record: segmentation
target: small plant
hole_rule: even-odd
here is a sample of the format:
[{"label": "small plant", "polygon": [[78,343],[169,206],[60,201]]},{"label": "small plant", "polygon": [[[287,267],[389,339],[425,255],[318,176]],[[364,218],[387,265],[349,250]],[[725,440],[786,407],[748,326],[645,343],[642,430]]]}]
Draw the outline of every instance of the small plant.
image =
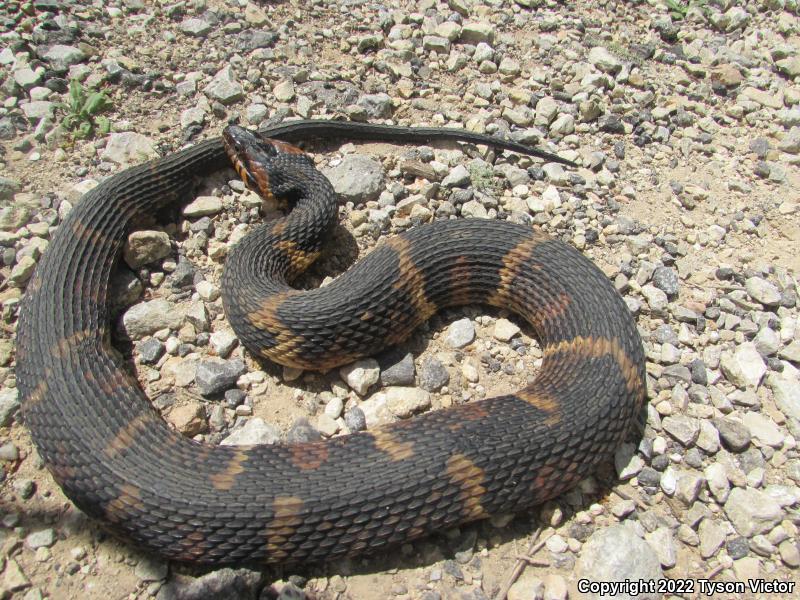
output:
[{"label": "small plant", "polygon": [[66,132],[70,132],[75,139],[86,139],[92,137],[97,132],[104,134],[110,132],[110,120],[99,114],[111,108],[111,100],[104,92],[95,92],[87,93],[79,81],[74,79],[70,81],[69,94],[69,103],[66,107],[67,114],[62,121],[61,126]]}]

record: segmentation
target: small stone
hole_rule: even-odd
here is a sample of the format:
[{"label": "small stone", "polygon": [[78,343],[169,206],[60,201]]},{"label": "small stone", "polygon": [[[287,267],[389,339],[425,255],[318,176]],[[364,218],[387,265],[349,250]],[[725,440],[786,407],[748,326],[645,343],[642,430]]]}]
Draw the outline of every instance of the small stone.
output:
[{"label": "small stone", "polygon": [[183,210],[184,217],[192,218],[196,218],[209,215],[213,215],[219,213],[223,207],[222,200],[214,196],[199,196],[193,201],[185,206]]},{"label": "small stone", "polygon": [[679,279],[675,270],[668,267],[661,266],[656,268],[653,273],[652,279],[654,286],[665,292],[669,298],[677,295],[679,290]]},{"label": "small stone", "polygon": [[31,279],[36,267],[36,262],[31,256],[23,256],[12,269],[8,279],[10,284],[16,287],[22,287]]},{"label": "small stone", "polygon": [[698,496],[701,488],[704,483],[704,478],[699,474],[693,471],[685,470],[681,470],[677,477],[677,483],[675,491],[675,497],[681,501],[686,506],[691,506]]},{"label": "small stone", "polygon": [[446,341],[449,346],[453,348],[462,348],[472,343],[475,337],[475,330],[472,321],[468,318],[464,318],[452,323],[448,328],[446,336]]},{"label": "small stone", "polygon": [[339,373],[341,377],[348,385],[352,389],[360,395],[364,395],[372,385],[378,382],[380,374],[380,368],[377,361],[371,358],[360,360],[340,368]]},{"label": "small stone", "polygon": [[305,417],[300,417],[294,422],[286,436],[286,442],[290,444],[299,443],[312,442],[321,440],[322,438],[320,434],[309,422]]},{"label": "small stone", "polygon": [[713,423],[719,432],[723,445],[729,450],[735,452],[742,452],[750,445],[751,437],[750,433],[747,427],[741,423],[732,419],[725,417],[721,417],[713,420]]},{"label": "small stone", "polygon": [[218,287],[209,281],[203,280],[198,282],[195,287],[201,299],[208,302],[214,302],[220,297],[221,293]]},{"label": "small stone", "polygon": [[136,269],[166,257],[171,253],[171,247],[169,237],[166,233],[158,231],[136,231],[129,235],[123,249],[123,256],[128,265],[132,268]]},{"label": "small stone", "polygon": [[751,298],[764,305],[773,307],[779,305],[781,300],[781,293],[773,284],[758,277],[750,277],[745,281],[747,292]]},{"label": "small stone", "polygon": [[125,312],[122,318],[122,325],[125,332],[132,340],[140,339],[162,329],[169,329],[177,331],[183,325],[186,309],[185,305],[177,305],[162,299],[156,299],[150,301],[137,304],[133,306]]},{"label": "small stone", "polygon": [[[192,577],[173,577],[161,587],[156,595],[159,600],[198,600],[203,599],[226,600],[254,600],[259,597],[260,591],[264,585],[264,576],[259,572],[241,568],[235,570],[231,568],[224,568],[215,570],[196,578]],[[294,600],[298,597],[292,596],[284,600]],[[285,599],[281,596],[280,600]]]},{"label": "small stone", "polygon": [[778,352],[781,344],[779,334],[774,330],[768,327],[763,327],[755,337],[754,342],[759,353],[764,357],[771,356]]},{"label": "small stone", "polygon": [[507,600],[542,600],[544,597],[544,583],[532,569],[526,569],[508,590]]},{"label": "small stone", "polygon": [[431,406],[431,400],[430,393],[424,390],[412,387],[390,387],[385,390],[386,405],[391,413],[400,418],[406,418],[417,412],[427,409]]},{"label": "small stone", "polygon": [[18,389],[5,389],[0,392],[0,427],[8,427],[19,408]]},{"label": "small stone", "polygon": [[30,581],[20,567],[16,560],[12,558],[7,558],[5,565],[5,569],[3,575],[3,588],[13,592],[30,586]]},{"label": "small stone", "polygon": [[764,492],[751,488],[733,488],[724,507],[725,512],[739,534],[748,537],[761,533],[766,533],[782,519],[783,512],[779,504]]},{"label": "small stone", "polygon": [[482,204],[476,200],[471,200],[464,203],[461,207],[461,213],[464,218],[488,218],[488,212]]},{"label": "small stone", "polygon": [[387,386],[402,386],[413,385],[415,380],[415,367],[413,355],[411,353],[407,353],[397,362],[387,360],[385,364],[382,360],[382,367],[380,377],[382,385]]},{"label": "small stone", "polygon": [[454,167],[443,179],[441,183],[443,187],[448,189],[465,187],[469,185],[471,181],[469,172],[464,165],[459,164]]},{"label": "small stone", "polygon": [[237,81],[234,73],[232,67],[228,65],[216,73],[212,80],[203,90],[208,97],[219,102],[224,105],[230,105],[244,98],[244,90],[241,84]]},{"label": "small stone", "polygon": [[727,500],[730,488],[725,468],[721,463],[713,463],[705,468],[704,473],[709,489],[714,497],[719,503],[723,503]]},{"label": "small stone", "polygon": [[219,443],[224,446],[268,444],[274,444],[279,441],[280,435],[277,429],[260,418],[256,417],[252,417],[241,427],[236,429],[228,436]]},{"label": "small stone", "polygon": [[700,433],[696,441],[696,446],[706,453],[710,455],[717,453],[720,447],[720,437],[718,431],[710,421],[704,420],[700,420]]},{"label": "small stone", "polygon": [[251,2],[247,2],[245,6],[244,15],[246,22],[257,27],[260,27],[268,23],[268,17],[264,9],[256,3]]},{"label": "small stone", "polygon": [[724,542],[726,535],[726,530],[720,523],[714,520],[706,518],[701,523],[698,531],[700,540],[700,553],[702,558],[707,559],[715,555]]},{"label": "small stone", "polygon": [[800,420],[800,379],[796,373],[785,367],[783,373],[771,373],[767,379],[767,384],[772,391],[775,402],[779,409],[786,415],[796,419]]},{"label": "small stone", "polygon": [[544,579],[545,591],[543,600],[566,600],[567,598],[568,590],[566,580],[560,574],[554,573],[547,573]]},{"label": "small stone", "polygon": [[139,345],[138,348],[139,353],[142,363],[147,364],[155,364],[165,352],[165,347],[162,342],[155,338],[150,338]]},{"label": "small stone", "polygon": [[765,416],[755,412],[747,412],[742,418],[743,423],[748,429],[752,437],[764,444],[775,448],[779,448],[783,445],[784,437],[779,428],[772,420]]},{"label": "small stone", "polygon": [[156,557],[145,556],[137,563],[133,573],[142,581],[149,582],[161,581],[167,578],[170,563],[166,561]]},{"label": "small stone", "polygon": [[338,397],[335,397],[326,404],[324,411],[331,419],[338,419],[341,415],[344,407],[342,399]]},{"label": "small stone", "polygon": [[29,548],[33,550],[44,547],[50,547],[55,543],[56,539],[55,533],[52,528],[48,528],[33,532],[27,535],[25,539],[25,545]]},{"label": "small stone", "polygon": [[490,23],[475,21],[471,21],[463,24],[460,39],[463,44],[477,44],[481,42],[491,44],[495,36],[495,32],[494,28]]},{"label": "small stone", "polygon": [[733,353],[727,352],[722,354],[720,361],[720,367],[723,373],[730,382],[741,388],[756,388],[767,371],[766,365],[753,342],[744,342]]},{"label": "small stone", "polygon": [[83,61],[86,57],[83,51],[76,47],[65,45],[55,44],[41,55],[42,59],[49,63],[53,70],[59,73],[63,73],[67,71],[70,66],[77,64]]},{"label": "small stone", "polygon": [[420,387],[429,392],[436,392],[449,383],[450,375],[446,367],[437,358],[427,357],[421,363],[419,371],[419,383]]},{"label": "small stone", "polygon": [[668,305],[668,295],[662,290],[657,288],[653,285],[648,284],[641,287],[641,291],[651,311],[655,314],[664,314]]},{"label": "small stone", "polygon": [[364,413],[360,407],[354,407],[345,413],[344,419],[349,431],[353,432],[365,430],[367,427],[367,421]]},{"label": "small stone", "polygon": [[224,397],[226,404],[231,408],[235,408],[244,403],[246,398],[246,394],[244,391],[237,388],[233,388],[225,391]]},{"label": "small stone", "polygon": [[677,562],[677,550],[671,530],[667,527],[660,527],[652,532],[645,535],[645,539],[658,557],[662,567],[669,569],[675,566]]},{"label": "small stone", "polygon": [[211,24],[204,20],[199,18],[187,18],[181,22],[179,27],[180,31],[193,37],[204,38],[212,29]]},{"label": "small stone", "polygon": [[148,137],[139,133],[128,131],[130,132],[115,133],[111,133],[102,154],[103,159],[116,163],[123,166],[138,164],[144,161],[158,157],[158,152],[155,145],[152,140]]},{"label": "small stone", "polygon": [[[630,527],[620,524],[595,531],[581,549],[580,557],[575,566],[575,579],[586,579],[594,581],[621,582],[628,580],[659,580],[663,578],[659,557],[647,542],[636,535]],[[642,593],[638,598],[652,600],[660,598],[659,594]]]},{"label": "small stone", "polygon": [[800,340],[794,340],[789,344],[778,352],[779,358],[787,360],[796,363],[800,363]]},{"label": "small stone", "polygon": [[369,117],[377,119],[391,117],[393,106],[392,98],[387,93],[378,93],[376,94],[366,94],[360,97],[357,104],[366,114]]},{"label": "small stone", "polygon": [[172,408],[166,419],[173,424],[179,432],[188,437],[192,437],[208,430],[204,405],[200,402],[196,401],[191,401],[184,404]]},{"label": "small stone", "polygon": [[687,448],[692,446],[698,438],[700,431],[699,420],[682,415],[664,417],[662,424],[665,431]]},{"label": "small stone", "polygon": [[622,63],[604,47],[593,47],[588,54],[588,58],[589,62],[602,71],[614,75],[622,69]]},{"label": "small stone", "polygon": [[786,565],[792,568],[797,568],[800,564],[800,551],[797,542],[790,540],[784,540],[778,547],[781,559]]},{"label": "small stone", "polygon": [[628,443],[623,443],[616,451],[614,457],[614,462],[616,470],[620,479],[624,481],[630,479],[638,474],[644,466],[644,461],[636,452],[636,446]]},{"label": "small stone", "polygon": [[247,369],[243,361],[239,360],[228,361],[218,360],[212,361],[202,361],[197,366],[195,380],[202,395],[207,397],[222,393],[226,390],[234,387],[239,376],[245,373]]},{"label": "small stone", "polygon": [[357,203],[366,202],[377,199],[384,187],[384,171],[382,163],[370,157],[360,154],[347,155],[337,166],[329,169],[322,169],[323,174],[329,179],[335,190],[341,197],[343,201],[350,201]]},{"label": "small stone", "polygon": [[225,359],[232,351],[238,343],[238,339],[233,331],[229,329],[222,329],[211,334],[209,340],[217,355]]},{"label": "small stone", "polygon": [[278,83],[273,89],[273,93],[279,102],[290,102],[295,96],[295,91],[294,86],[291,80],[285,80]]},{"label": "small stone", "polygon": [[336,421],[324,412],[317,417],[317,425],[316,429],[325,437],[331,437],[339,431],[340,427]]}]

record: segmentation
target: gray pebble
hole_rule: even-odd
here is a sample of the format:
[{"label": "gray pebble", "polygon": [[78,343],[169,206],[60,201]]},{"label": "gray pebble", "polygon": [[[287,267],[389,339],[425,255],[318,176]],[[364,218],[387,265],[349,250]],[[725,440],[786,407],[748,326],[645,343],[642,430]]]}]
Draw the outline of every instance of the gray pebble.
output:
[{"label": "gray pebble", "polygon": [[304,418],[298,418],[290,429],[286,436],[286,440],[288,444],[318,441],[322,439],[320,433]]},{"label": "gray pebble", "polygon": [[153,364],[157,362],[165,352],[165,347],[162,342],[155,338],[150,338],[138,346],[138,350],[140,355],[141,361],[145,364]]},{"label": "gray pebble", "polygon": [[27,535],[25,539],[25,545],[32,550],[43,547],[50,547],[55,543],[56,539],[55,533],[52,528],[45,529],[33,532]]},{"label": "gray pebble", "polygon": [[446,336],[446,340],[449,346],[453,348],[462,348],[472,343],[475,337],[475,330],[472,321],[468,318],[464,318],[452,323],[448,328]]},{"label": "gray pebble", "polygon": [[[584,545],[575,568],[576,578],[597,581],[624,581],[630,579],[661,580],[663,575],[659,558],[649,544],[635,534],[631,528],[625,525],[614,525],[605,529],[595,532]],[[643,594],[638,597],[655,600],[661,595],[653,594]],[[600,596],[585,596],[594,598]]]},{"label": "gray pebble", "polygon": [[7,462],[16,462],[19,458],[19,451],[17,447],[11,442],[6,442],[0,446],[0,461]]},{"label": "gray pebble", "polygon": [[278,442],[280,437],[278,430],[270,424],[266,423],[263,419],[256,417],[252,417],[247,420],[244,425],[236,429],[229,435],[221,441],[221,445],[242,445],[265,444],[274,444]]},{"label": "gray pebble", "polygon": [[679,290],[679,279],[676,271],[669,267],[660,266],[654,270],[652,278],[653,284],[659,289],[665,292],[669,297],[673,297],[677,295]]},{"label": "gray pebble", "polygon": [[377,199],[384,187],[384,171],[382,163],[368,156],[360,154],[352,154],[346,156],[338,165],[329,169],[323,169],[323,173],[329,179],[335,190],[344,200],[356,203],[366,202]]},{"label": "gray pebble", "polygon": [[381,367],[380,380],[383,386],[400,386],[413,385],[415,380],[415,368],[413,355],[410,353],[406,353],[398,360],[398,353],[384,355],[379,362]]},{"label": "gray pebble", "polygon": [[214,361],[202,361],[197,365],[195,379],[201,394],[204,396],[210,396],[219,394],[233,387],[240,376],[246,372],[247,368],[243,361],[239,360],[224,361],[222,360]]},{"label": "gray pebble", "polygon": [[422,389],[431,392],[436,392],[449,383],[450,376],[448,371],[441,361],[433,357],[426,357],[421,363],[419,371],[419,384]]},{"label": "gray pebble", "polygon": [[18,391],[15,389],[5,389],[0,392],[0,427],[6,427],[10,425],[11,421],[19,409]]},{"label": "gray pebble", "polygon": [[259,571],[253,571],[246,569],[239,569],[223,568],[198,577],[182,576],[173,578],[160,588],[156,596],[156,600],[204,600],[210,598],[217,600],[257,600],[259,592],[263,585],[264,575]]},{"label": "gray pebble", "polygon": [[345,413],[344,419],[347,427],[351,432],[361,431],[367,428],[366,418],[363,411],[358,407],[354,407]]},{"label": "gray pebble", "polygon": [[749,446],[751,440],[751,436],[747,427],[743,424],[730,418],[721,417],[713,420],[712,422],[719,432],[722,443],[729,450],[735,452],[741,452]]}]

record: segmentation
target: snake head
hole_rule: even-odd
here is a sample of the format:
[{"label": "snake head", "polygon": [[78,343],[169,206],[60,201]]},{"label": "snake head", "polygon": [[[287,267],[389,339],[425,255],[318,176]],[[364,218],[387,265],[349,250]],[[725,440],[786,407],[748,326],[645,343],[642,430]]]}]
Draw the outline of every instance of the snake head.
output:
[{"label": "snake head", "polygon": [[222,138],[224,147],[235,169],[247,187],[259,194],[263,198],[271,198],[273,194],[270,185],[270,172],[272,163],[281,155],[306,155],[301,149],[285,142],[269,138],[256,131],[252,131],[235,125],[230,125],[223,130]]}]

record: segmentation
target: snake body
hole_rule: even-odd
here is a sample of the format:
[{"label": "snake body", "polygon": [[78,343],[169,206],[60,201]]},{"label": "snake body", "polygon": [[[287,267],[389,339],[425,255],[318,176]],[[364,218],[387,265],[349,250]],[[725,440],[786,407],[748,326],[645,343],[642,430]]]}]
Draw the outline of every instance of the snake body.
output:
[{"label": "snake body", "polygon": [[[16,370],[26,424],[45,464],[67,496],[83,511],[105,523],[114,533],[168,559],[203,564],[316,561],[374,551],[460,523],[512,511],[552,498],[575,484],[617,448],[635,420],[645,395],[643,350],[629,310],[602,272],[575,249],[526,227],[501,221],[454,220],[414,228],[383,243],[346,273],[321,290],[295,291],[288,284],[315,256],[337,213],[334,191],[308,159],[279,144],[260,166],[269,192],[290,194],[297,202],[288,217],[257,229],[230,252],[223,277],[224,303],[231,323],[249,350],[294,365],[319,369],[349,361],[407,337],[412,328],[443,307],[476,302],[509,308],[532,324],[546,356],[539,376],[519,392],[424,415],[383,428],[311,443],[238,447],[200,444],[168,428],[133,377],[116,364],[109,341],[108,281],[133,221],[139,216],[188,198],[194,177],[228,165],[221,139],[213,139],[111,176],[85,195],[58,228],[27,290],[19,320]],[[531,153],[525,146],[457,130],[423,130],[328,122],[296,122],[266,130],[263,136],[291,141],[313,136],[399,141],[460,140]]]}]

